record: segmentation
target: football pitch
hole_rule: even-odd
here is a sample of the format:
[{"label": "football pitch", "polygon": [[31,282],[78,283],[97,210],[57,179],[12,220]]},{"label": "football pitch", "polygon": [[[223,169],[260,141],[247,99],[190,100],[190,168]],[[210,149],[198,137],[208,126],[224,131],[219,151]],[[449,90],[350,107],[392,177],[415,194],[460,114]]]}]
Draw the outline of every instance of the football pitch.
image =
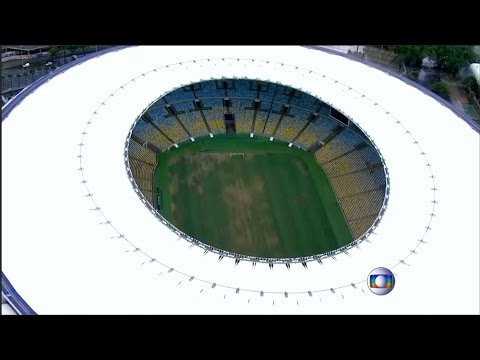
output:
[{"label": "football pitch", "polygon": [[271,142],[264,138],[251,138],[241,135],[218,135],[213,138],[203,138],[191,143],[183,143],[179,148],[170,150],[158,155],[158,164],[154,176],[154,204],[165,218],[184,232],[202,242],[221,249],[245,255],[280,258],[308,256],[334,250],[351,242],[352,238],[347,224],[324,172],[316,162],[312,154],[280,142]]}]

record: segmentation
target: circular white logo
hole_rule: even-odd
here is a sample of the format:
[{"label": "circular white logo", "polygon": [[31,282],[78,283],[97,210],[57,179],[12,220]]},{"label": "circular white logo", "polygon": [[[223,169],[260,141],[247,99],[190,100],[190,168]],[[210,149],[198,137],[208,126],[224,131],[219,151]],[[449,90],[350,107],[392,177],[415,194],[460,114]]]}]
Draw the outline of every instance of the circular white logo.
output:
[{"label": "circular white logo", "polygon": [[384,295],[389,293],[393,290],[395,283],[395,278],[393,273],[388,269],[383,267],[379,267],[371,271],[367,279],[367,284],[369,288],[374,294],[379,295]]}]

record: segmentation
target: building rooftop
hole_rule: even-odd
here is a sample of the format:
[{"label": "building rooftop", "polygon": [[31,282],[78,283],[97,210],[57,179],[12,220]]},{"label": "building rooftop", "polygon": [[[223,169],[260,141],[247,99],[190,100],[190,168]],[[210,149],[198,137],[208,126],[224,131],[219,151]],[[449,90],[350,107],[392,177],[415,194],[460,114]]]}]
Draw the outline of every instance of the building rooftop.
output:
[{"label": "building rooftop", "polygon": [[40,49],[44,48],[48,48],[51,46],[49,45],[4,45],[3,48],[6,48],[16,50],[21,50],[28,51]]}]

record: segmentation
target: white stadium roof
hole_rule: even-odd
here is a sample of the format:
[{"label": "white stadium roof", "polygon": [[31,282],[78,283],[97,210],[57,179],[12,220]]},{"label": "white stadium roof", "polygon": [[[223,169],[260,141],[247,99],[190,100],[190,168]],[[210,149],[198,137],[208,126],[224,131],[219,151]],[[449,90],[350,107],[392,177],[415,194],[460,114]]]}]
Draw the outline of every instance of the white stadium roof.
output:
[{"label": "white stadium roof", "polygon": [[[21,296],[37,314],[266,313],[316,313],[333,314],[479,313],[479,134],[447,107],[422,91],[378,69],[336,54],[299,47],[155,47],[149,46],[120,49],[78,64],[39,87],[12,110],[2,124],[2,271]],[[300,264],[293,264],[289,270],[284,266],[258,263],[256,267],[243,260],[236,267],[232,258],[218,259],[218,254],[208,253],[179,237],[158,220],[139,199],[127,177],[124,155],[125,142],[135,118],[159,96],[188,83],[220,77],[245,77],[282,83],[309,92],[340,110],[355,121],[373,140],[384,158],[390,177],[390,193],[384,215],[373,234],[356,248],[319,263],[309,261],[307,270]],[[390,268],[396,276],[396,287],[389,295],[377,296],[369,291],[365,280],[371,270],[380,266]]]}]

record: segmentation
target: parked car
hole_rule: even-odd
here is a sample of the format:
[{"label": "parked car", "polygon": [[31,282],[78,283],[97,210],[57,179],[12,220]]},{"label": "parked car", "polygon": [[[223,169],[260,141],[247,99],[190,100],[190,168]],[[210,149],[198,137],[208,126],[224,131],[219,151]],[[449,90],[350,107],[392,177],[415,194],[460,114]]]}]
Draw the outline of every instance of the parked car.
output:
[{"label": "parked car", "polygon": [[30,66],[30,65],[28,62],[24,64],[23,67],[24,68],[26,68]]},{"label": "parked car", "polygon": [[47,66],[51,66],[52,64],[52,62],[50,61],[44,64]]}]

